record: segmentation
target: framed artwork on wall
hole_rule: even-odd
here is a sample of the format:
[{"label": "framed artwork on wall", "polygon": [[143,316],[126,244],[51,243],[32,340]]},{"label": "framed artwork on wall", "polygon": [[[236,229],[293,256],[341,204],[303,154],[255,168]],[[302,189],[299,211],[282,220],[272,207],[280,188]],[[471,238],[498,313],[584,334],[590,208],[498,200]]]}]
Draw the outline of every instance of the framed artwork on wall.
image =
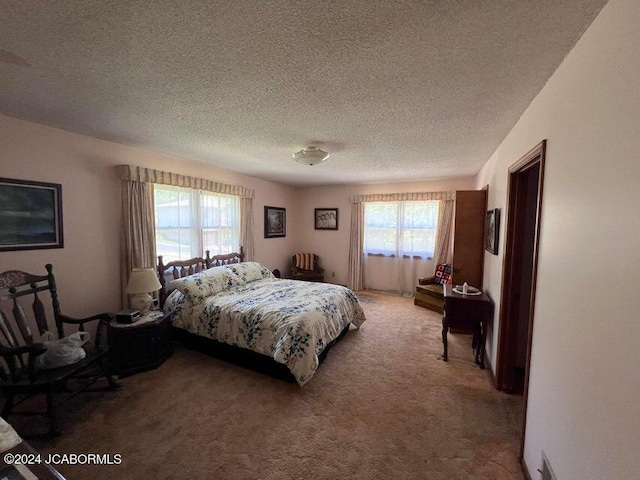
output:
[{"label": "framed artwork on wall", "polygon": [[286,209],[278,207],[264,206],[264,238],[286,237]]},{"label": "framed artwork on wall", "polygon": [[500,218],[500,209],[497,208],[490,210],[486,213],[485,230],[485,249],[494,255],[498,255],[499,236]]},{"label": "framed artwork on wall", "polygon": [[314,224],[316,230],[338,230],[338,208],[316,208],[314,214]]},{"label": "framed artwork on wall", "polygon": [[57,184],[14,179],[0,178],[0,251],[57,248],[63,248],[63,233],[61,185]]}]

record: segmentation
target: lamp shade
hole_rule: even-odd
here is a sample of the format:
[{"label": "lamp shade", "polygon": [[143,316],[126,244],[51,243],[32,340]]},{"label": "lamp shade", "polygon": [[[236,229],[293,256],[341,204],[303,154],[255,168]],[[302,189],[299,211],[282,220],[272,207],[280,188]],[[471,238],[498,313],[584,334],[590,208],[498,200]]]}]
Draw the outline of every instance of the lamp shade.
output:
[{"label": "lamp shade", "polygon": [[126,293],[133,294],[139,294],[152,292],[160,289],[161,285],[153,268],[134,268],[132,272],[126,289]]},{"label": "lamp shade", "polygon": [[318,148],[314,146],[310,146],[292,154],[292,158],[299,163],[312,166],[323,162],[328,159],[331,154]]},{"label": "lamp shade", "polygon": [[160,289],[161,285],[153,268],[134,268],[132,272],[126,289],[126,293],[133,294],[131,301],[131,307],[140,311],[141,316],[147,314],[152,304],[152,297],[148,293]]}]

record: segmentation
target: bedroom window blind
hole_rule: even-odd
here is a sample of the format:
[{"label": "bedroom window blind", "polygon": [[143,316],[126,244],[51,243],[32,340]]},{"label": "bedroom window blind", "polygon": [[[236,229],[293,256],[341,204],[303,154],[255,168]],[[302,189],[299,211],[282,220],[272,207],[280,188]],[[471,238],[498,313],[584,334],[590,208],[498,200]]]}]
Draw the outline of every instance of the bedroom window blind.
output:
[{"label": "bedroom window blind", "polygon": [[156,242],[157,255],[163,255],[165,262],[203,256],[205,250],[210,250],[211,256],[239,250],[240,240],[240,197],[181,187],[154,184],[154,198]]},{"label": "bedroom window blind", "polygon": [[381,202],[364,202],[364,238],[363,253],[393,257],[432,258],[434,254],[436,234],[438,219],[439,201],[404,201],[390,202],[385,201]]}]

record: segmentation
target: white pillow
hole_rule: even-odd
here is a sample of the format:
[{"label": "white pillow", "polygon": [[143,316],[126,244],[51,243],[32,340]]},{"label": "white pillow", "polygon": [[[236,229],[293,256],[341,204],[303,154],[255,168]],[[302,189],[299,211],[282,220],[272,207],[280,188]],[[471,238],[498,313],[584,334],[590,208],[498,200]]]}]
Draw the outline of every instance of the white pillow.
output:
[{"label": "white pillow", "polygon": [[225,266],[236,275],[240,284],[245,284],[250,282],[268,278],[275,278],[272,273],[267,267],[257,262],[244,262],[237,264],[230,264]]},{"label": "white pillow", "polygon": [[171,285],[185,295],[191,302],[196,302],[232,287],[241,284],[238,278],[224,266],[217,266],[198,273],[174,280]]}]

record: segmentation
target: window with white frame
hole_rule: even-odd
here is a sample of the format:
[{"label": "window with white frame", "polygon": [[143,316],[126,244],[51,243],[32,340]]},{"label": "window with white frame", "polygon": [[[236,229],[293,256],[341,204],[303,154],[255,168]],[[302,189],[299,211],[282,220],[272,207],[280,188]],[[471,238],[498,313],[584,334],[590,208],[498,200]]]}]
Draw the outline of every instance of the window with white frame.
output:
[{"label": "window with white frame", "polygon": [[206,249],[213,255],[238,251],[240,234],[240,197],[233,195],[228,195],[174,186],[154,184],[154,199],[156,234],[156,249],[158,255],[162,255],[165,262],[203,256]]},{"label": "window with white frame", "polygon": [[372,254],[393,257],[432,258],[434,254],[439,205],[439,201],[399,201],[395,202],[364,202],[364,243],[363,250],[366,255]]}]

